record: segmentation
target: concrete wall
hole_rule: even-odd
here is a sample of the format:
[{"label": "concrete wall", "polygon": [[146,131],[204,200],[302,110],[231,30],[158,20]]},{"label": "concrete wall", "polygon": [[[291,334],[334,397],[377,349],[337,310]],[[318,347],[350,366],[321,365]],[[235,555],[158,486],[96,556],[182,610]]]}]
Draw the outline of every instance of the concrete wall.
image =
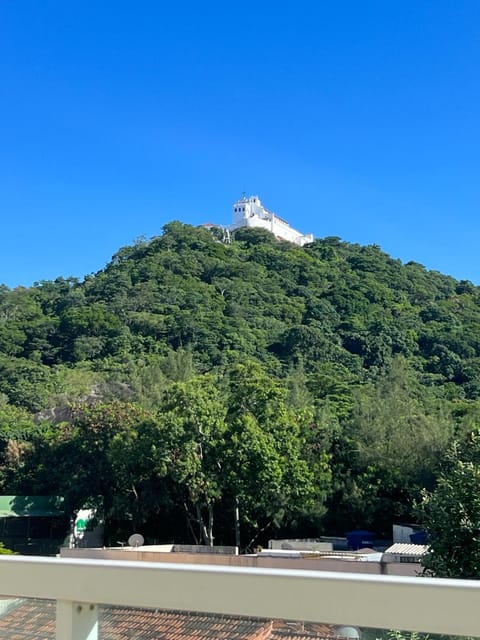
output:
[{"label": "concrete wall", "polygon": [[405,543],[410,544],[411,542],[410,535],[414,533],[414,528],[410,526],[406,525],[401,525],[395,524],[392,528],[392,533],[393,543]]},{"label": "concrete wall", "polygon": [[314,540],[279,539],[281,540],[270,539],[268,545],[268,549],[279,550],[289,550],[312,551],[333,551],[333,544],[329,542],[322,542]]},{"label": "concrete wall", "polygon": [[356,561],[352,561],[326,557],[290,558],[264,557],[252,555],[233,555],[190,553],[177,553],[161,551],[148,551],[123,547],[125,548],[95,549],[61,549],[60,557],[123,560],[170,563],[217,565],[245,567],[295,569],[359,573],[374,575],[392,575],[415,576],[421,572],[421,565],[412,563],[391,563]]}]

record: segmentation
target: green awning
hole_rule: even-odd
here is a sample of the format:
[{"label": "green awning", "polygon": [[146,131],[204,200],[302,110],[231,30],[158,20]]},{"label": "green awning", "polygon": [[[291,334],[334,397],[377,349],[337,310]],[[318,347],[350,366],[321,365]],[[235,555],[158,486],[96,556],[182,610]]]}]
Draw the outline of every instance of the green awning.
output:
[{"label": "green awning", "polygon": [[63,498],[56,496],[0,496],[0,518],[11,517],[35,517],[60,516],[64,514],[63,507]]}]

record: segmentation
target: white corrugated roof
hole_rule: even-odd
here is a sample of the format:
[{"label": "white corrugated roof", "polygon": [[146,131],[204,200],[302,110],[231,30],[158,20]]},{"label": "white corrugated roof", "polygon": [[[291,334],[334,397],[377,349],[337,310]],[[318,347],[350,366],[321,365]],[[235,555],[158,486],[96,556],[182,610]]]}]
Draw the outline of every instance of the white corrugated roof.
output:
[{"label": "white corrugated roof", "polygon": [[428,545],[413,544],[403,543],[396,543],[391,546],[385,550],[385,553],[392,554],[402,554],[412,556],[420,556],[425,554],[428,549]]}]

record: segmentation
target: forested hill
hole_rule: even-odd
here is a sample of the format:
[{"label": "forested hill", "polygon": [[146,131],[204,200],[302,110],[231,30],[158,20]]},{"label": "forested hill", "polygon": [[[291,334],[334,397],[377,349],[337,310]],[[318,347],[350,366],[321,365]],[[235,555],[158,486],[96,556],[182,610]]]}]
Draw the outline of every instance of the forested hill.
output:
[{"label": "forested hill", "polygon": [[420,383],[451,399],[478,399],[480,391],[480,288],[431,271],[416,263],[403,264],[383,253],[377,246],[358,246],[328,237],[304,248],[276,241],[269,233],[258,230],[240,230],[231,246],[219,243],[208,231],[174,222],[166,225],[162,237],[121,249],[104,270],[79,282],[71,278],[40,282],[34,288],[1,289],[0,346],[2,372],[0,389],[14,405],[36,411],[45,405],[58,384],[59,373],[64,367],[100,371],[111,377],[113,369],[128,371],[128,366],[184,349],[191,352],[197,372],[219,369],[248,358],[259,361],[271,374],[284,378],[301,362],[309,381],[309,387],[317,400],[332,394],[319,380],[360,384],[386,371],[396,355],[405,358]]},{"label": "forested hill", "polygon": [[[4,493],[68,493],[65,477],[74,452],[83,451],[85,476],[70,497],[73,507],[102,494],[107,515],[120,528],[128,520],[154,528],[158,513],[171,514],[171,535],[202,536],[204,508],[219,521],[217,540],[231,541],[230,527],[220,519],[235,497],[244,501],[242,526],[248,536],[263,528],[339,531],[359,525],[386,532],[393,518],[410,518],[413,500],[434,482],[442,457],[453,439],[470,430],[480,414],[480,288],[411,263],[401,264],[374,246],[361,246],[326,237],[302,248],[275,240],[267,231],[240,229],[231,244],[221,244],[209,231],[175,222],[168,224],[160,237],[120,249],[105,269],[80,281],[61,278],[26,288],[0,290],[0,420],[2,451],[0,490]],[[248,484],[234,458],[252,471],[255,463],[242,448],[242,438],[259,439],[258,451],[275,446],[260,439],[270,434],[275,441],[282,432],[284,450],[275,450],[275,470],[268,467],[258,482],[274,484],[271,495],[261,497],[259,485]],[[160,461],[133,477],[133,461],[121,460],[119,443],[138,442],[148,421],[150,428],[149,460],[155,438],[165,448]],[[185,461],[178,450],[194,420],[205,420],[212,440],[198,424],[196,440],[192,435]],[[187,534],[175,522],[181,501],[190,518]],[[221,480],[214,475],[216,455],[227,461],[233,457]],[[96,470],[91,447],[105,447],[104,467]],[[82,434],[103,430],[102,445],[81,441]],[[58,473],[46,473],[47,459],[58,461]],[[295,461],[295,470],[284,471],[285,458]],[[88,485],[88,463],[98,484]],[[127,490],[114,484],[128,475]],[[190,418],[178,408],[190,405]]]}]

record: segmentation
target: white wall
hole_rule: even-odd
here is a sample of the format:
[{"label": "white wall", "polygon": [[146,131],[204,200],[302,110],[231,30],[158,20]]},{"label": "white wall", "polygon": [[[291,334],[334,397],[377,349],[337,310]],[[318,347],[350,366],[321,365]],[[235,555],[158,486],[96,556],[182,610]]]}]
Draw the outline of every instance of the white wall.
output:
[{"label": "white wall", "polygon": [[302,246],[314,240],[313,235],[305,235],[294,229],[286,222],[279,218],[274,214],[263,207],[260,200],[256,195],[249,198],[243,198],[233,204],[233,223],[229,228],[231,232],[243,227],[254,228],[263,228],[273,233],[276,237]]}]

